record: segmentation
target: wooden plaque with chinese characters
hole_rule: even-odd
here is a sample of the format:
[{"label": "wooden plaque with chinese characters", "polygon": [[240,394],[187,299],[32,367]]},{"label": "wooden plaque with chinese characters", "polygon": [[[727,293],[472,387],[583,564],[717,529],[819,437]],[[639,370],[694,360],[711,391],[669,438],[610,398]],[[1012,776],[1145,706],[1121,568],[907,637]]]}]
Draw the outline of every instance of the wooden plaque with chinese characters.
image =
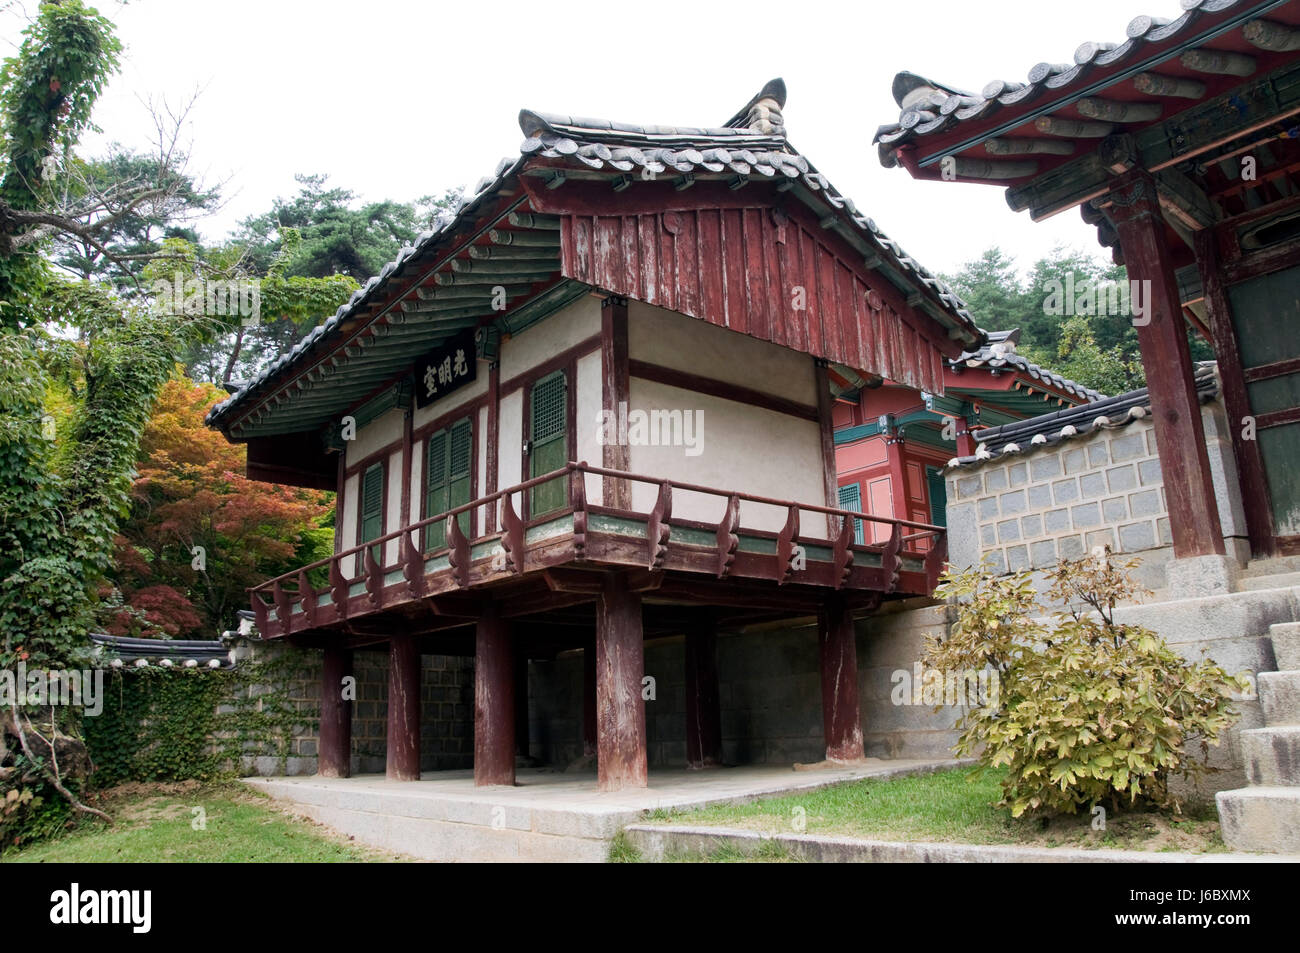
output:
[{"label": "wooden plaque with chinese characters", "polygon": [[474,381],[476,376],[476,355],[473,331],[469,330],[457,335],[438,347],[426,353],[416,361],[414,372],[416,405],[420,408],[426,407],[463,386]]}]

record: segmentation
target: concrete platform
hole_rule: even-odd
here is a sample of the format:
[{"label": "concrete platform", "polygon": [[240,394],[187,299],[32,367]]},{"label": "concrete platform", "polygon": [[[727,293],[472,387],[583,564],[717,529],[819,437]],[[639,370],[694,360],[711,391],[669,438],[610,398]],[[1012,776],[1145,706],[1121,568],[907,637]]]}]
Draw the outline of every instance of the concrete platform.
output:
[{"label": "concrete platform", "polygon": [[683,769],[652,769],[647,788],[608,793],[598,792],[595,773],[566,773],[543,769],[520,769],[515,787],[474,787],[472,770],[425,772],[419,781],[397,782],[376,774],[345,779],[307,778],[247,778],[244,782],[306,816],[366,844],[426,860],[444,862],[605,862],[610,840],[623,828],[655,810],[741,802],[759,797],[813,789],[866,777],[888,777],[929,772],[961,763],[953,760],[897,760],[867,759],[862,762],[797,771],[788,766],[758,765],[690,772]]}]

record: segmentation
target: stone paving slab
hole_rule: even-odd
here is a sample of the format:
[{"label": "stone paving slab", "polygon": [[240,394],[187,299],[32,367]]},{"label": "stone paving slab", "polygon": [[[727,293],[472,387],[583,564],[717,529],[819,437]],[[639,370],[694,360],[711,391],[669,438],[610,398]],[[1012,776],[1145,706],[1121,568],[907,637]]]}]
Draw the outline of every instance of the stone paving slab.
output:
[{"label": "stone paving slab", "polygon": [[646,859],[660,861],[668,854],[701,854],[727,846],[748,854],[757,851],[765,842],[778,842],[803,861],[841,863],[1096,863],[1299,863],[1300,855],[1229,853],[1204,854],[1132,851],[1109,849],[1041,848],[1010,845],[982,845],[930,842],[898,842],[801,834],[770,834],[725,828],[633,824],[624,829],[626,838]]},{"label": "stone paving slab", "polygon": [[603,861],[614,834],[654,810],[702,807],[810,790],[867,777],[885,778],[929,772],[968,763],[951,759],[912,760],[865,759],[855,764],[822,766],[800,771],[781,765],[755,765],[693,772],[682,769],[651,770],[648,788],[605,793],[598,791],[595,772],[565,773],[540,769],[520,769],[515,786],[474,787],[472,770],[425,772],[417,782],[390,781],[380,774],[343,779],[311,777],[247,778],[244,782],[317,821],[370,845],[430,860],[461,861],[562,860]]}]

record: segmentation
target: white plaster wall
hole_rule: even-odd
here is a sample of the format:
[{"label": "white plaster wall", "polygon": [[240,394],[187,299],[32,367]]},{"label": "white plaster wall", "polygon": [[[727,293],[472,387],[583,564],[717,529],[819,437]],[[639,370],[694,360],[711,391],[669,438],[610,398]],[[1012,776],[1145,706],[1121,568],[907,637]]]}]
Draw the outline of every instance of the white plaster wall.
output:
[{"label": "white plaster wall", "polygon": [[[571,445],[574,449],[573,460],[584,461],[593,466],[602,466],[603,448],[598,437],[603,401],[603,373],[601,352],[597,350],[577,361],[576,422],[577,432]],[[602,500],[602,479],[595,475],[587,475],[586,480],[586,494],[589,503],[599,505]]]},{"label": "white plaster wall", "polygon": [[346,442],[346,459],[349,466],[380,450],[394,442],[402,440],[403,430],[403,411],[399,408],[392,408],[374,420],[363,426],[358,427],[355,439]]},{"label": "white plaster wall", "polygon": [[[826,504],[819,426],[814,422],[633,377],[630,385],[631,409],[693,410],[701,453],[689,457],[684,446],[630,446],[630,468],[635,473],[821,506]],[[673,517],[716,522],[722,517],[726,499],[701,494],[674,491]],[[777,531],[784,526],[786,509],[742,502],[740,515],[742,527]],[[656,489],[648,484],[633,484],[633,508],[645,513],[654,506]],[[812,533],[820,523],[810,516],[804,516],[805,531]]]},{"label": "white plaster wall", "polygon": [[691,317],[635,301],[629,301],[629,353],[632,358],[696,374],[813,406],[817,401],[813,362],[809,356]]},{"label": "white plaster wall", "polygon": [[[387,496],[383,535],[400,529],[403,467],[403,456],[400,448],[388,456],[385,473]],[[384,547],[384,565],[393,565],[398,561],[400,550],[400,542],[395,539],[386,543]]]},{"label": "white plaster wall", "polygon": [[501,396],[500,406],[498,460],[498,488],[503,489],[516,484],[522,481],[521,473],[522,419],[523,393],[521,389],[517,389]]},{"label": "white plaster wall", "polygon": [[[360,477],[357,473],[346,478],[344,485],[344,494],[342,504],[341,524],[336,521],[336,534],[340,539],[339,551],[347,550],[356,544],[356,529],[358,516],[357,507]],[[345,560],[342,568],[345,573],[352,571],[352,567],[346,564],[352,560]]]},{"label": "white plaster wall", "polygon": [[479,360],[476,372],[476,379],[445,397],[422,409],[417,408],[414,412],[413,425],[416,429],[487,393],[488,385],[488,364]]},{"label": "white plaster wall", "polygon": [[501,350],[501,376],[504,381],[536,366],[557,354],[599,333],[601,328],[600,299],[590,296],[584,296],[552,315],[504,341]]}]

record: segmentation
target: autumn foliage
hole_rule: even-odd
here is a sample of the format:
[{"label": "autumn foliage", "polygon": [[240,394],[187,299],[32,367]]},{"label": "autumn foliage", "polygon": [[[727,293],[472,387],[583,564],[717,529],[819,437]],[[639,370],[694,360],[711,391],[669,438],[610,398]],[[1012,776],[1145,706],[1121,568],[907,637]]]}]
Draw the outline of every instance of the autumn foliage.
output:
[{"label": "autumn foliage", "polygon": [[331,547],[332,494],[253,481],[244,476],[246,449],[203,425],[205,413],[227,394],[218,388],[177,376],[163,386],[144,434],[131,496],[131,511],[118,536],[115,581],[127,603],[107,627],[121,634],[154,634],[182,638],[210,638],[223,629],[234,627],[236,610],[248,607],[246,588],[327,554]]}]

